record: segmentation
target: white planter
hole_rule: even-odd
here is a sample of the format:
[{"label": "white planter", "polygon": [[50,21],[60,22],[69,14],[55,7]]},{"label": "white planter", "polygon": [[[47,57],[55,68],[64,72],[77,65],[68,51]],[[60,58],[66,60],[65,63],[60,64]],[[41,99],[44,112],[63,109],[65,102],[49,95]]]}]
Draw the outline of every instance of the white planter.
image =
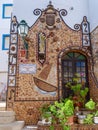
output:
[{"label": "white planter", "polygon": [[51,124],[51,118],[49,118],[47,122],[47,119],[42,119],[42,124],[47,124],[47,125]]},{"label": "white planter", "polygon": [[94,123],[97,124],[98,124],[98,117],[94,117]]},{"label": "white planter", "polygon": [[86,117],[86,115],[78,115],[78,123],[80,124],[84,124],[84,120]]}]

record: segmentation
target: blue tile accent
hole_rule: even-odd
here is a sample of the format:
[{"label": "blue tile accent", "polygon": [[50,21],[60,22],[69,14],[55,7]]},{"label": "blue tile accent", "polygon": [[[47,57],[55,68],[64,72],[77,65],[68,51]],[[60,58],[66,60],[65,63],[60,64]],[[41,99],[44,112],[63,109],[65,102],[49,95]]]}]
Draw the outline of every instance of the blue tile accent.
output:
[{"label": "blue tile accent", "polygon": [[3,4],[2,7],[3,7],[2,10],[2,18],[5,19],[10,19],[11,18],[11,14],[10,16],[5,16],[5,8],[8,6],[13,6],[13,4]]},{"label": "blue tile accent", "polygon": [[[6,48],[5,43],[6,36],[7,37],[11,38],[10,37],[10,34],[3,34],[2,37],[2,50],[9,50],[9,48]],[[9,42],[10,42],[10,41],[9,40]]]}]

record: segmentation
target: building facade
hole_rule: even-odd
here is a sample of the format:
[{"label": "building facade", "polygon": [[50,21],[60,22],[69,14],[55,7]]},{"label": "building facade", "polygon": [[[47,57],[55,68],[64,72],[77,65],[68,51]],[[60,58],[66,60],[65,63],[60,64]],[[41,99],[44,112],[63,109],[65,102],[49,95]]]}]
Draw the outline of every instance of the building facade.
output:
[{"label": "building facade", "polygon": [[[91,15],[93,10],[89,10],[89,7],[94,6],[86,0],[78,1],[76,3],[71,0],[66,2],[62,0],[62,2],[56,1],[43,1],[40,4],[39,1],[34,2],[33,4],[31,0],[28,2],[24,0],[24,8],[22,8],[22,12],[20,13],[21,8],[22,4],[19,0],[14,1],[14,5],[13,16],[11,20],[10,35],[10,41],[9,62],[8,81],[7,104],[7,110],[15,110],[17,119],[25,120],[26,124],[37,124],[40,115],[39,108],[45,103],[49,103],[70,96],[70,90],[65,86],[67,82],[71,82],[75,74],[78,74],[79,82],[83,84],[84,88],[86,85],[89,89],[88,98],[92,98],[96,101],[98,101],[98,94],[97,81],[98,77],[97,70],[97,34],[98,28],[93,29],[95,25],[97,28],[97,18],[93,27],[93,21],[90,21],[91,17],[90,13],[91,11]],[[27,20],[29,27],[27,35],[20,35],[18,31],[19,24],[20,20],[24,24]]]},{"label": "building facade", "polygon": [[8,67],[8,56],[9,48],[10,32],[10,21],[11,15],[13,4],[13,0],[0,0],[0,101],[6,101],[6,95],[7,83]]}]

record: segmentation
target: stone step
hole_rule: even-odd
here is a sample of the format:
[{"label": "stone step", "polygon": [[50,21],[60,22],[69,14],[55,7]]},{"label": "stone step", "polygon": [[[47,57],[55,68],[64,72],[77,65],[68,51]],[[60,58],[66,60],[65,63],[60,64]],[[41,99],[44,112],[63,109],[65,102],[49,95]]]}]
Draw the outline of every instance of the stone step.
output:
[{"label": "stone step", "polygon": [[31,126],[26,126],[21,130],[37,130],[37,126],[33,125]]},{"label": "stone step", "polygon": [[7,109],[4,107],[0,107],[0,111],[5,111]]},{"label": "stone step", "polygon": [[15,122],[15,112],[13,111],[0,111],[0,124],[4,124],[13,122],[14,120]]},{"label": "stone step", "polygon": [[6,124],[0,124],[0,130],[22,130],[24,126],[24,121],[16,121]]}]

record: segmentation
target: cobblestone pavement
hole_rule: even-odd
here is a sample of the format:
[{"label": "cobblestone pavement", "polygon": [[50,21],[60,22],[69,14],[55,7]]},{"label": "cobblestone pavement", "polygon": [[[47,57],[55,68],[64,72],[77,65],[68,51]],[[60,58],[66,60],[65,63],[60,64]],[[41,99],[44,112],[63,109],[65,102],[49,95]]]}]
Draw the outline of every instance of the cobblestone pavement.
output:
[{"label": "cobblestone pavement", "polygon": [[26,126],[22,129],[25,130],[37,130],[37,126]]}]

